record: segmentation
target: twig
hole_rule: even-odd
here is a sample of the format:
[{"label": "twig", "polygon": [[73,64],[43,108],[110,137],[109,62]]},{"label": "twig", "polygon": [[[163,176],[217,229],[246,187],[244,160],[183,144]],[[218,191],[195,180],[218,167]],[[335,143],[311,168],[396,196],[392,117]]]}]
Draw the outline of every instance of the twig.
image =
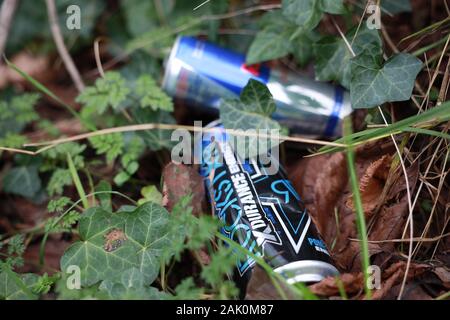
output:
[{"label": "twig", "polygon": [[54,0],[46,0],[47,8],[51,30],[53,37],[59,53],[69,74],[77,89],[80,92],[84,90],[85,86],[79,72],[76,67],[64,43],[64,41],[58,21],[56,6]]},{"label": "twig", "polygon": [[[173,130],[180,129],[195,132],[215,132],[220,129],[214,128],[206,128],[194,126],[153,123],[149,123],[147,124],[141,124],[110,128],[81,134],[66,138],[63,138],[45,142],[31,143],[23,145],[26,147],[53,146],[63,143],[77,141],[97,136],[122,132],[143,131],[155,129],[164,130]],[[287,141],[319,145],[342,147],[346,147],[345,144],[299,137],[280,136],[277,137],[282,141]],[[273,138],[275,137],[268,134],[261,134],[248,132],[237,130],[227,130],[227,133],[232,135],[241,136],[265,138]]]},{"label": "twig", "polygon": [[5,49],[8,36],[14,14],[18,4],[18,0],[4,0],[0,10],[0,57],[3,56]]},{"label": "twig", "polygon": [[101,38],[97,38],[94,43],[94,51],[95,59],[98,71],[102,78],[103,77],[106,76],[105,75],[101,60],[100,54],[99,43],[102,39]]}]

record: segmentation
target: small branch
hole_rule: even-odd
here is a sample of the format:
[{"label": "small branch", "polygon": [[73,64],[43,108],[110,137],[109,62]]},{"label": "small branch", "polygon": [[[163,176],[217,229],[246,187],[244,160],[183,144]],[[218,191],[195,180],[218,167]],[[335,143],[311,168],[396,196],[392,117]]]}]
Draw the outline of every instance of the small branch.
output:
[{"label": "small branch", "polygon": [[0,57],[3,56],[5,50],[11,24],[16,9],[18,5],[18,0],[4,0],[0,10]]},{"label": "small branch", "polygon": [[47,8],[51,30],[56,45],[59,53],[69,74],[73,81],[78,91],[80,92],[84,90],[85,86],[79,72],[76,67],[64,43],[64,41],[58,21],[57,12],[54,0],[46,0]]}]

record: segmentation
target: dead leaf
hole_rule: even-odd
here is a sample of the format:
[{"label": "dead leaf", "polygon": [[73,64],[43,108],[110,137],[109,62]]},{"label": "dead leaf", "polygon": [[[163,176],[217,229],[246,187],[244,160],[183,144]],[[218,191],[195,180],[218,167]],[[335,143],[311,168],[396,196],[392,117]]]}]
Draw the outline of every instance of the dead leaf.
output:
[{"label": "dead leaf", "polygon": [[[394,286],[400,284],[403,278],[406,268],[406,261],[400,261],[391,265],[385,270],[382,269],[381,280],[381,285],[379,289],[372,290],[372,299],[377,300],[384,299],[390,295]],[[363,289],[364,285],[364,280],[362,272],[356,273],[347,273],[341,274],[340,279],[347,296],[353,299],[363,299],[365,296]],[[311,291],[317,295],[327,297],[340,296],[338,283],[334,277],[328,277],[320,282],[310,286]],[[413,279],[430,269],[430,265],[411,263],[408,275],[408,280]]]},{"label": "dead leaf", "polygon": [[[359,183],[360,192],[363,205],[363,209],[366,215],[370,216],[371,213],[376,209],[379,204],[379,199],[381,196],[387,179],[391,164],[392,160],[390,156],[384,155],[379,159],[371,163],[360,180]],[[349,197],[346,202],[347,207],[354,211],[353,197]]]},{"label": "dead leaf", "polygon": [[437,267],[439,268],[435,268],[432,272],[441,280],[444,287],[448,289],[450,289],[450,270],[449,272],[448,268],[442,267]]},{"label": "dead leaf", "polygon": [[[258,265],[253,268],[251,277],[249,282],[247,286],[245,298],[247,300],[281,300],[282,298],[272,282],[266,271]],[[284,284],[280,283],[282,289],[289,299],[295,299],[295,296],[291,292]]]},{"label": "dead leaf", "polygon": [[[14,56],[10,61],[14,64],[20,69],[34,78],[41,82],[45,81],[49,75],[48,69],[49,69],[49,56],[38,56],[30,54],[29,52],[23,51]],[[0,90],[11,84],[22,84],[26,82],[26,81],[21,75],[11,68],[6,65],[0,65]]]},{"label": "dead leaf", "polygon": [[163,178],[163,204],[170,212],[175,205],[179,202],[181,198],[187,195],[192,195],[192,199],[191,204],[193,208],[193,214],[197,216],[207,211],[204,209],[207,207],[205,197],[204,184],[203,179],[195,168],[181,164],[169,163],[163,170],[162,176]]},{"label": "dead leaf", "polygon": [[[328,277],[320,282],[309,286],[309,289],[315,294],[319,296],[331,297],[339,295],[339,288],[337,279],[334,277]],[[361,292],[363,287],[364,281],[362,273],[343,273],[339,278],[346,293],[350,296]]]},{"label": "dead leaf", "polygon": [[[360,271],[360,247],[359,242],[352,240],[358,238],[355,222],[355,215],[351,190],[348,177],[345,153],[335,153],[301,160],[291,171],[290,177],[294,186],[304,200],[305,204],[323,239],[329,248],[338,268],[343,271]],[[406,194],[406,188],[401,170],[390,171],[391,162],[395,149],[391,142],[377,142],[366,144],[356,150],[356,166],[367,223],[369,227],[369,240],[386,240],[398,238],[406,221],[408,210]],[[370,255],[380,254],[385,251],[392,251],[393,243],[379,244],[371,243],[369,247]],[[413,190],[418,177],[418,166],[408,167],[408,177]]]}]

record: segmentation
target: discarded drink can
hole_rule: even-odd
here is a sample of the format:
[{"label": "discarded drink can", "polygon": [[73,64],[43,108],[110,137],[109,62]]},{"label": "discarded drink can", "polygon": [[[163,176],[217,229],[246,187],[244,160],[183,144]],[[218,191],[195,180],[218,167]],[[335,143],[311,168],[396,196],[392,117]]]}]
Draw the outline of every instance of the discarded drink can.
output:
[{"label": "discarded drink can", "polygon": [[[301,282],[317,282],[328,276],[337,275],[338,271],[333,265],[325,244],[319,237],[315,227],[302,201],[281,167],[276,173],[268,174],[265,167],[257,159],[243,160],[230,145],[230,137],[219,123],[215,121],[206,127],[218,130],[204,132],[198,142],[202,146],[200,172],[204,179],[210,202],[216,215],[223,223],[221,233],[258,257],[262,257],[276,272],[284,276],[289,284]],[[237,271],[236,281],[240,289],[244,291],[250,279],[255,260],[251,255],[247,255],[243,261],[238,258],[236,263]]]},{"label": "discarded drink can", "polygon": [[251,77],[267,85],[277,104],[277,109],[273,117],[282,124],[290,128],[291,132],[305,135],[329,137],[342,136],[342,119],[352,112],[349,94],[340,87],[336,87],[326,83],[317,82],[279,68],[271,68],[265,64],[246,66],[245,61],[245,56],[192,37],[180,36],[176,40],[166,65],[163,87],[168,94],[193,106],[197,106],[217,112],[222,98],[237,98]]}]

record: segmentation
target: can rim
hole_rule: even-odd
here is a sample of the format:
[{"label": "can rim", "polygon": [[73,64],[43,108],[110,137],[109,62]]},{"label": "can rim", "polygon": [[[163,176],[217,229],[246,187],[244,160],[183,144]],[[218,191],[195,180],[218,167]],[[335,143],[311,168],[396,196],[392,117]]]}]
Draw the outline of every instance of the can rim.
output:
[{"label": "can rim", "polygon": [[274,271],[281,275],[286,277],[286,281],[290,284],[293,284],[301,282],[305,283],[310,282],[318,282],[329,276],[334,276],[339,274],[339,271],[331,264],[326,262],[314,260],[302,260],[300,261],[295,261],[283,266],[276,268]]},{"label": "can rim", "polygon": [[178,35],[175,41],[168,58],[165,62],[165,70],[162,82],[162,87],[163,89],[167,89],[167,82],[169,81],[169,77],[172,72],[173,61],[178,51],[180,41],[183,36],[179,35]]}]

